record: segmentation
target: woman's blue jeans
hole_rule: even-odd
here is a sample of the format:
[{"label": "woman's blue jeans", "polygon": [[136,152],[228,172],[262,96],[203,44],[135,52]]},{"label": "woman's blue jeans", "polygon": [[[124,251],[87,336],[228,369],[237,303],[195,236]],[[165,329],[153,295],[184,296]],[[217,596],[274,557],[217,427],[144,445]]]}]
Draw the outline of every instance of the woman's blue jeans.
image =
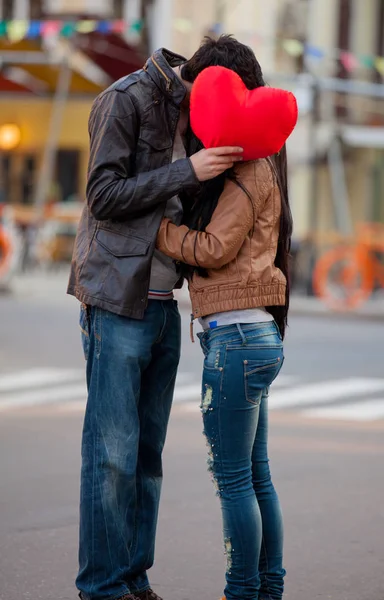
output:
[{"label": "woman's blue jeans", "polygon": [[227,557],[226,587],[225,594],[227,600],[281,600],[283,593],[285,571],[282,564],[283,554],[283,528],[280,504],[271,480],[268,455],[268,389],[280,370],[284,359],[282,341],[275,322],[224,326],[198,334],[205,355],[203,379],[202,409],[205,433],[209,449],[208,464],[222,507],[225,552]]}]

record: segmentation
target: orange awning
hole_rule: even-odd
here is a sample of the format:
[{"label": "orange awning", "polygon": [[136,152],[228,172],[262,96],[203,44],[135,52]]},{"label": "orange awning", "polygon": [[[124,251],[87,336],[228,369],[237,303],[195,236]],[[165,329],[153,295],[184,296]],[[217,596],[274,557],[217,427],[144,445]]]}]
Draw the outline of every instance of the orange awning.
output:
[{"label": "orange awning", "polygon": [[[57,84],[60,70],[60,66],[48,64],[27,64],[14,62],[11,64],[7,63],[6,67],[2,75],[6,80],[12,82],[11,70],[7,76],[7,66],[23,71],[28,75],[45,84],[46,88],[46,93],[51,94],[55,91]],[[81,94],[94,96],[100,93],[103,88],[85,77],[76,71],[72,71],[72,75],[69,94]],[[32,52],[43,52],[38,41],[23,40],[16,43],[11,43],[5,39],[0,38],[0,56],[2,51],[19,53],[23,52],[27,53]],[[3,91],[26,91],[30,87],[24,81],[14,80],[14,88],[7,90],[5,88],[0,88]],[[23,88],[22,90],[17,88]]]}]

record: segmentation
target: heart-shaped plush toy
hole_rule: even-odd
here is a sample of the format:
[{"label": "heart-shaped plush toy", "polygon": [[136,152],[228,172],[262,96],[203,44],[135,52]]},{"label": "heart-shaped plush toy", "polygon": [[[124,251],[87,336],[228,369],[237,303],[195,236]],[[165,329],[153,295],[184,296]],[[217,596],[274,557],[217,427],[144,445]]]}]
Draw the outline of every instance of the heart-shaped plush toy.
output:
[{"label": "heart-shaped plush toy", "polygon": [[206,69],[197,77],[192,89],[191,98],[191,126],[195,134],[202,142],[206,148],[225,146],[238,146],[244,149],[243,160],[253,160],[267,157],[279,152],[295,127],[298,117],[298,111],[296,99],[292,93],[284,90],[266,87],[260,87],[249,91],[237,73],[224,67],[214,66]]}]

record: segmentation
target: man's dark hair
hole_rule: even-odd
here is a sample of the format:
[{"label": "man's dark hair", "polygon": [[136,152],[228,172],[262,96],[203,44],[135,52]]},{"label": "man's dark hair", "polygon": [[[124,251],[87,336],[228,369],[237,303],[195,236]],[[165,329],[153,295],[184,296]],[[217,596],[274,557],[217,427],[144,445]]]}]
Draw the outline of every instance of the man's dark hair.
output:
[{"label": "man's dark hair", "polygon": [[181,67],[181,78],[188,82],[193,83],[198,75],[206,68],[212,66],[222,66],[230,69],[236,72],[241,78],[248,89],[252,89],[265,85],[261,68],[251,48],[239,42],[231,35],[222,35],[216,40],[209,37],[205,37],[201,45],[192,58]]}]

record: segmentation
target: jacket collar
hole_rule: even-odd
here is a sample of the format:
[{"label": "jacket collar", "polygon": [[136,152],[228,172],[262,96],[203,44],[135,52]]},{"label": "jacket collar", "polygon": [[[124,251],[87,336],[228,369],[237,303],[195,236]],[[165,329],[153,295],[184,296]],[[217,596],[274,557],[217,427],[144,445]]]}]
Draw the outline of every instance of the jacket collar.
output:
[{"label": "jacket collar", "polygon": [[173,70],[173,67],[183,64],[187,59],[164,48],[161,48],[153,53],[152,57],[149,58],[144,66],[145,70],[164,95],[171,99],[175,104],[180,105],[186,96],[187,91],[185,87]]}]

